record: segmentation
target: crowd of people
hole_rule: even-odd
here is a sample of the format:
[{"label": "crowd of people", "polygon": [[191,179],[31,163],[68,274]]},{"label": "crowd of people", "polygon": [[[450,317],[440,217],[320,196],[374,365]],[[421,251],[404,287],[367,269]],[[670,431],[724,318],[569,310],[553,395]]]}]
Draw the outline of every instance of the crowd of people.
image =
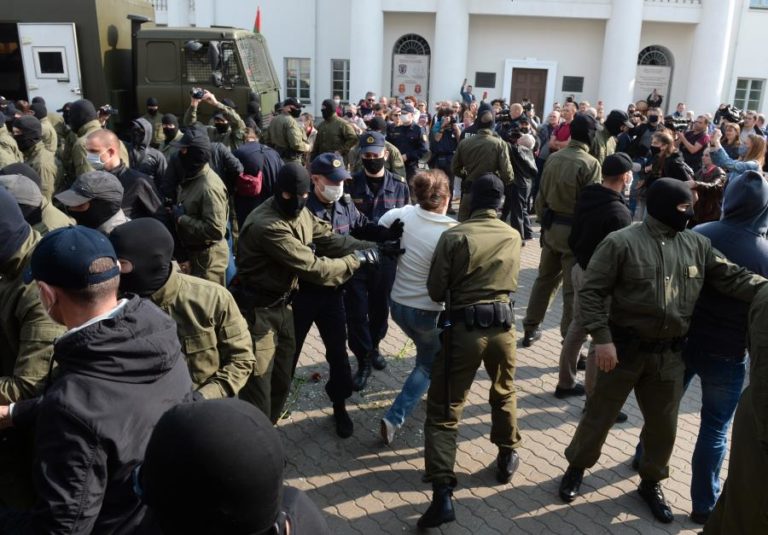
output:
[{"label": "crowd of people", "polygon": [[[639,493],[661,523],[674,520],[660,483],[668,477],[681,397],[695,375],[702,383],[701,426],[692,462],[691,517],[709,533],[759,533],[768,530],[762,499],[751,492],[768,473],[766,442],[768,335],[768,194],[765,117],[723,104],[714,115],[695,115],[681,103],[666,117],[657,91],[623,111],[568,99],[539,118],[533,102],[478,99],[465,79],[455,100],[428,104],[412,96],[388,99],[370,92],[354,106],[335,96],[322,102],[320,122],[291,96],[263,115],[255,98],[244,112],[208,91],[193,95],[182,118],[161,111],[162,102],[149,98],[144,116],[131,119],[119,136],[111,129],[112,109],[81,99],[50,113],[43,98],[13,102],[0,98],[0,312],[0,533],[328,533],[323,517],[304,494],[283,485],[284,450],[277,433],[308,332],[316,324],[330,371],[325,387],[339,438],[355,434],[345,402],[388,364],[380,348],[392,319],[417,347],[413,369],[380,422],[381,441],[389,446],[426,392],[425,475],[434,497],[417,525],[425,529],[456,520],[453,501],[458,428],[468,393],[481,362],[490,376],[491,440],[497,447],[496,481],[508,484],[520,464],[521,433],[517,422],[515,306],[522,247],[537,234],[531,216],[538,218],[541,258],[522,324],[521,346],[536,345],[549,307],[561,286],[563,295],[557,398],[586,397],[584,413],[565,453],[568,465],[558,490],[565,503],[577,499],[585,471],[595,465],[611,427],[628,419],[620,409],[634,390],[644,421],[633,465],[640,475]],[[719,476],[736,413],[728,481],[721,492]]]}]

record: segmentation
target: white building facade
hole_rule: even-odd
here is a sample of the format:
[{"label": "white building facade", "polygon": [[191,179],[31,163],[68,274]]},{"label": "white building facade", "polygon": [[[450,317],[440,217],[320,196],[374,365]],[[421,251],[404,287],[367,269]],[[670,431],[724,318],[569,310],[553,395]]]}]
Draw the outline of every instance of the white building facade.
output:
[{"label": "white building facade", "polygon": [[[768,109],[765,93],[768,64],[763,37],[768,26],[768,0],[260,0],[262,31],[268,41],[273,61],[281,78],[282,96],[297,96],[317,110],[322,100],[338,93],[344,101],[358,102],[370,90],[380,96],[412,95],[432,103],[445,99],[458,100],[460,83],[466,77],[476,97],[503,98],[512,103],[526,97],[544,111],[569,96],[595,104],[601,99],[607,111],[644,98],[655,88],[664,97],[663,107],[670,113],[680,101],[697,113],[714,112],[721,101],[765,113]],[[232,26],[252,29],[258,5],[254,0],[155,0],[157,23],[172,26]]]}]

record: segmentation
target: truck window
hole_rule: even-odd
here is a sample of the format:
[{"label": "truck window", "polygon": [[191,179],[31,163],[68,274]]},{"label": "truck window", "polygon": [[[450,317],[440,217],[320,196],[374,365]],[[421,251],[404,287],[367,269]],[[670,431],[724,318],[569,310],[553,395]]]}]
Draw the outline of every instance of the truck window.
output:
[{"label": "truck window", "polygon": [[245,37],[237,41],[245,70],[246,76],[250,83],[254,84],[258,93],[263,93],[276,90],[270,60],[263,45],[255,37]]},{"label": "truck window", "polygon": [[212,84],[216,86],[231,86],[241,84],[243,77],[242,71],[238,62],[234,41],[212,41],[210,42],[200,42],[203,46],[195,51],[184,48],[185,82],[192,84]]},{"label": "truck window", "polygon": [[147,61],[146,79],[150,82],[175,82],[177,73],[177,66],[176,47],[175,43],[164,41],[148,42],[146,48],[147,58],[151,58],[151,61]]}]

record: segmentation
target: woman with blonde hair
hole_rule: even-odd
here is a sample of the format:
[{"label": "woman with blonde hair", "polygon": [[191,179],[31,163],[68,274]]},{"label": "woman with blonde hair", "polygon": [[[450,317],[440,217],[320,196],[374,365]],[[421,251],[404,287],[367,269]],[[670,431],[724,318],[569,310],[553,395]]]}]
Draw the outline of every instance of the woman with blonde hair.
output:
[{"label": "woman with blonde hair", "polygon": [[721,144],[722,133],[716,129],[711,138],[711,143],[713,150],[710,154],[713,163],[728,172],[729,181],[747,171],[756,171],[762,173],[762,168],[765,162],[766,144],[765,138],[755,134],[750,134],[744,143],[745,147],[745,151],[743,155],[737,159],[730,158]]}]

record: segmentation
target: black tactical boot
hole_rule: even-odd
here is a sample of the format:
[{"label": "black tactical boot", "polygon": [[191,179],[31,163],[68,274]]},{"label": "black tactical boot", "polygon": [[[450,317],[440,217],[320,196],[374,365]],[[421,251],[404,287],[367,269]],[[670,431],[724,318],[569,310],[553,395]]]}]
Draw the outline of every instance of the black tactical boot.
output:
[{"label": "black tactical boot", "polygon": [[674,518],[673,514],[665,498],[659,482],[642,480],[638,488],[638,492],[648,505],[656,519],[663,523],[669,523],[673,522]]},{"label": "black tactical boot", "polygon": [[336,428],[337,435],[342,438],[348,438],[352,436],[354,430],[354,426],[352,421],[346,410],[345,403],[346,402],[333,403],[333,412]]},{"label": "black tactical boot", "polygon": [[372,372],[372,365],[370,355],[368,355],[358,362],[358,368],[353,380],[353,385],[352,387],[354,391],[360,391],[364,389]]},{"label": "black tactical boot", "polygon": [[386,369],[387,363],[383,355],[379,351],[378,347],[375,347],[371,353],[371,359],[372,365],[374,369],[380,371]]},{"label": "black tactical boot", "polygon": [[499,483],[508,483],[519,466],[519,456],[516,450],[508,448],[499,448],[499,452],[497,456],[497,467],[496,478]]},{"label": "black tactical boot", "polygon": [[563,501],[570,503],[579,495],[580,487],[583,479],[584,469],[575,468],[569,466],[564,475],[559,486],[559,495]]},{"label": "black tactical boot", "polygon": [[526,348],[532,346],[534,342],[538,341],[542,335],[541,329],[537,328],[531,331],[527,330],[524,331],[524,336],[522,342],[522,346]]},{"label": "black tactical boot", "polygon": [[428,510],[418,519],[417,526],[422,529],[437,527],[445,523],[455,521],[455,513],[452,501],[452,488],[448,485],[443,484],[433,486],[433,498]]}]

